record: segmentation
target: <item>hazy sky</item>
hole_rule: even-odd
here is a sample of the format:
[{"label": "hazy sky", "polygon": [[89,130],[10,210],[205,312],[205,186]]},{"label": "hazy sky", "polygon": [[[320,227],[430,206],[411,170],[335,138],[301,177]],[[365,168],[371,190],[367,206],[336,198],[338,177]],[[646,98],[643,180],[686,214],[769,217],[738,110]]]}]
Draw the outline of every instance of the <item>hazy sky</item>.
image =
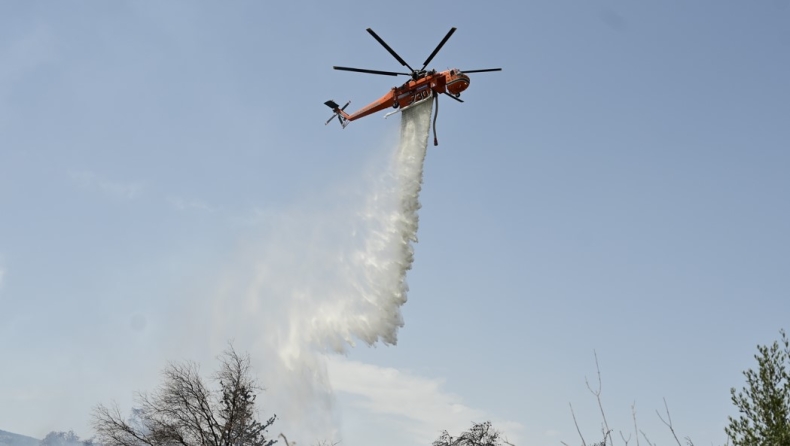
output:
[{"label": "hazy sky", "polygon": [[[579,444],[568,406],[571,402],[588,441],[597,440],[601,420],[584,378],[595,378],[594,350],[599,356],[608,421],[615,430],[632,430],[630,406],[635,401],[639,427],[662,445],[672,439],[654,412],[667,400],[677,432],[700,444],[723,443],[731,387],[743,385],[741,371],[754,365],[755,345],[773,342],[790,317],[790,55],[790,1],[595,1],[533,2],[293,2],[2,2],[0,17],[0,429],[42,438],[50,430],[70,430],[88,438],[90,408],[115,400],[128,411],[134,391],[153,389],[167,360],[196,359],[208,374],[228,339],[251,355],[265,387],[261,413],[282,416],[272,431],[308,444],[315,419],[330,419],[344,445],[427,446],[444,428],[456,433],[474,421],[491,420],[519,445]],[[313,283],[337,283],[339,263],[325,255],[343,244],[397,144],[400,117],[370,116],[345,128],[322,125],[330,113],[322,102],[351,100],[354,111],[404,79],[334,71],[332,65],[399,71],[400,65],[364,31],[370,26],[412,65],[419,65],[453,25],[459,29],[431,64],[437,69],[502,67],[504,72],[475,74],[462,104],[442,99],[437,123],[440,146],[428,148],[421,199],[419,237],[397,346],[358,347],[315,363],[327,371],[333,391],[305,413],[295,414],[282,395],[315,399],[295,380],[278,392],[265,345],[274,335],[285,302],[274,297],[298,291],[306,274]]]}]

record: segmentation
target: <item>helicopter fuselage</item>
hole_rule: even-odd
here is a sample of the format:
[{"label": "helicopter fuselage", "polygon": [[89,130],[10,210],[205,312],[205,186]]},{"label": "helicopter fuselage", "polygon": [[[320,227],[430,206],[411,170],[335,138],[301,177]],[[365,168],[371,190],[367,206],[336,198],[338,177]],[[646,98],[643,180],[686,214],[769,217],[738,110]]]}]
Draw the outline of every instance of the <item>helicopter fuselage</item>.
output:
[{"label": "helicopter fuselage", "polygon": [[447,93],[457,97],[468,88],[470,81],[469,77],[458,69],[453,69],[440,72],[433,70],[427,72],[415,79],[411,79],[398,87],[394,87],[382,97],[359,110],[343,117],[349,121],[352,121],[373,114],[391,107],[396,109],[404,108],[431,97],[435,94]]}]

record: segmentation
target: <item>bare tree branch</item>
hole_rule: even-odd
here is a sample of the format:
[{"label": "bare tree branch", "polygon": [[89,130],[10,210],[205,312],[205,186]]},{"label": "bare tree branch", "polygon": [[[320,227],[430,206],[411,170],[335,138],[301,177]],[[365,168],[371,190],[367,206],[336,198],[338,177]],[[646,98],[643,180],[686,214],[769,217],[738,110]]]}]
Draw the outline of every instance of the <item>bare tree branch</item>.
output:
[{"label": "bare tree branch", "polygon": [[586,377],[585,376],[585,381],[587,386],[591,393],[596,397],[603,421],[605,430],[607,433],[604,438],[604,446],[606,443],[606,437],[611,430],[608,425],[605,414],[602,404],[601,397],[602,385],[601,374],[597,354],[596,350],[594,353],[595,361],[598,380],[598,386],[597,390],[593,390],[590,385]]},{"label": "bare tree branch", "polygon": [[667,403],[665,397],[663,400],[664,402],[667,419],[666,421],[656,409],[656,412],[659,418],[670,430],[672,434],[678,445],[678,446],[682,446],[677,436],[673,427],[670,414]]},{"label": "bare tree branch", "polygon": [[93,411],[93,425],[103,446],[271,446],[276,440],[266,439],[266,430],[275,420],[274,415],[262,424],[257,419],[255,407],[256,392],[260,390],[251,375],[248,356],[240,356],[230,345],[220,358],[221,367],[212,379],[219,384],[213,390],[206,386],[199,373],[199,367],[194,362],[170,363],[163,372],[163,382],[153,394],[139,393],[136,398],[138,409],[133,410],[130,422],[124,421],[116,405],[111,409],[99,404]]},{"label": "bare tree branch", "polygon": [[571,402],[569,404],[572,415],[574,423],[574,424],[582,442],[582,446],[586,446],[586,443],[579,427],[575,415]]},{"label": "bare tree branch", "polygon": [[640,430],[645,440],[648,444],[650,446],[655,446],[655,444],[650,441],[644,432]]},{"label": "bare tree branch", "polygon": [[625,446],[627,446],[629,442],[631,439],[631,435],[629,432],[629,438],[628,436],[627,440],[621,430],[620,433],[620,435],[622,440],[623,440]]}]

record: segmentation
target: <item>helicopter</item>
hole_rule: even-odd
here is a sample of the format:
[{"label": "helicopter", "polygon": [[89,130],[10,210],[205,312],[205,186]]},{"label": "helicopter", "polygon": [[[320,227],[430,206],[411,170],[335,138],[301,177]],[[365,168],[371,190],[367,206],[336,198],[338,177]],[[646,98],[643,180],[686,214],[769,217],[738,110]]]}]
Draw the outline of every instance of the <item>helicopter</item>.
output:
[{"label": "helicopter", "polygon": [[432,98],[436,99],[435,102],[436,110],[433,121],[434,139],[434,146],[438,145],[438,140],[436,136],[436,119],[438,115],[438,94],[444,94],[459,102],[465,102],[459,98],[461,93],[468,88],[470,81],[468,74],[486,72],[501,71],[501,68],[496,68],[469,70],[449,69],[444,71],[426,70],[428,65],[457,29],[453,26],[426,60],[421,68],[415,70],[397,54],[393,49],[370,28],[366,31],[378,42],[403,66],[409,69],[411,73],[384,71],[336,66],[332,68],[337,70],[389,76],[410,76],[410,79],[400,86],[393,87],[389,92],[354,113],[349,114],[344,112],[350,101],[341,107],[333,100],[326,101],[325,105],[332,109],[333,114],[326,122],[325,126],[337,117],[343,129],[352,121],[373,114],[391,107],[395,109],[384,116],[386,118],[396,113],[406,110]]}]

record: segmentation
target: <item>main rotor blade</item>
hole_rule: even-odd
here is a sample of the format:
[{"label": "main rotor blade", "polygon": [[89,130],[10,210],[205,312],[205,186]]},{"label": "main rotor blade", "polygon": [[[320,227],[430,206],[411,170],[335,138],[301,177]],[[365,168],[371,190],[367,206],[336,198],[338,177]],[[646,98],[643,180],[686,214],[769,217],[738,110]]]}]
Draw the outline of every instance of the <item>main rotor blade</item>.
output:
[{"label": "main rotor blade", "polygon": [[447,41],[456,30],[453,26],[451,29],[430,55],[426,60],[423,65],[422,70],[424,70],[431,61],[440,50]]},{"label": "main rotor blade", "polygon": [[461,72],[465,74],[472,73],[489,72],[498,71],[502,71],[502,68],[494,68],[490,69],[470,70],[461,70]]},{"label": "main rotor blade", "polygon": [[401,73],[385,71],[374,70],[354,68],[346,67],[334,66],[333,68],[336,70],[348,71],[365,73],[372,74],[385,75],[392,76],[403,75],[410,76],[410,73]]},{"label": "main rotor blade", "polygon": [[414,69],[407,64],[403,59],[378,36],[371,28],[367,28],[367,30],[384,48],[404,66],[408,67],[413,73]]}]

